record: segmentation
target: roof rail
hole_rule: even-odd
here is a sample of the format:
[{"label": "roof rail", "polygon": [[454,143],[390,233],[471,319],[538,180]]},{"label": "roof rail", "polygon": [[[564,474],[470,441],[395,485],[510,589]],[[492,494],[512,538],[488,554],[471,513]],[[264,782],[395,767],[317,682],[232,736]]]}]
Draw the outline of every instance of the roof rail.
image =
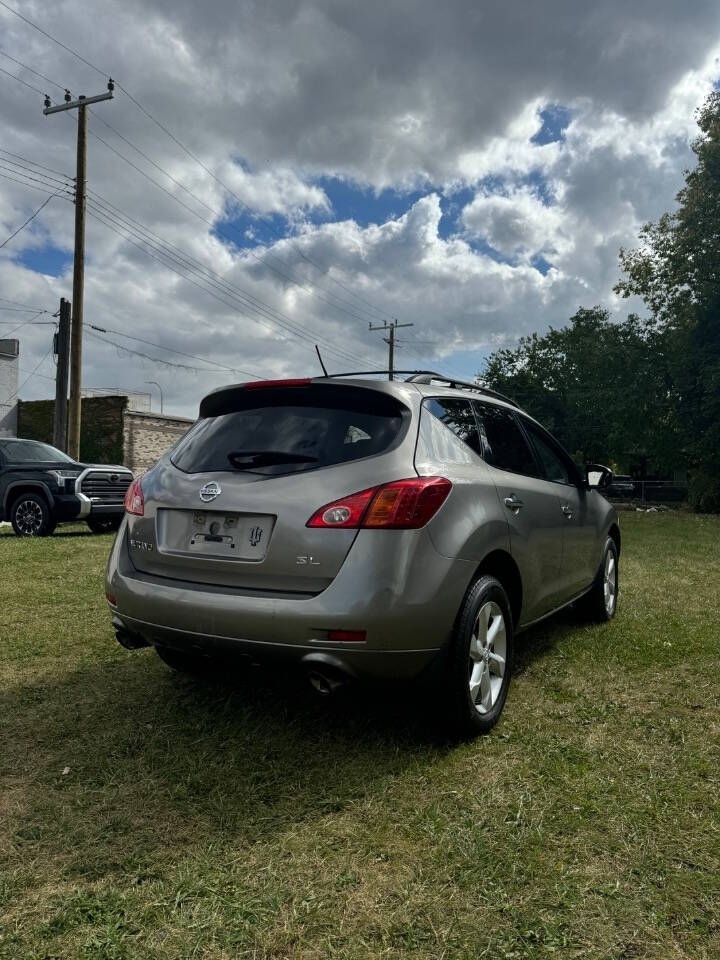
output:
[{"label": "roof rail", "polygon": [[[430,384],[437,381],[454,389],[460,388],[477,392],[503,401],[518,409],[522,409],[518,403],[511,398],[499,392],[481,385],[475,382],[466,381],[448,377],[435,371],[423,370],[400,370],[394,369],[393,374],[407,375],[405,382],[420,384]],[[389,369],[379,370],[359,371],[329,374],[325,377],[318,377],[313,379],[332,379],[346,377],[377,375],[390,375]]]},{"label": "roof rail", "polygon": [[466,381],[455,378],[450,378],[432,371],[420,371],[408,377],[407,382],[423,384],[430,384],[435,381],[439,381],[451,388],[455,389],[460,388],[478,392],[484,395],[490,396],[508,403],[518,409],[522,409],[518,403],[511,398],[500,392],[484,386],[475,382]]}]

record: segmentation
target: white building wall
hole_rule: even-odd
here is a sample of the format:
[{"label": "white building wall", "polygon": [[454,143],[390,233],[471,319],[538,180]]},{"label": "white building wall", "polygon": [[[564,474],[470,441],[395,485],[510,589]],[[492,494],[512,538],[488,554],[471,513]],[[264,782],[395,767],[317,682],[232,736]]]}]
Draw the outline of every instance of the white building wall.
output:
[{"label": "white building wall", "polygon": [[19,363],[19,340],[0,340],[0,436],[15,436],[17,432],[17,399],[16,394],[18,387]]}]

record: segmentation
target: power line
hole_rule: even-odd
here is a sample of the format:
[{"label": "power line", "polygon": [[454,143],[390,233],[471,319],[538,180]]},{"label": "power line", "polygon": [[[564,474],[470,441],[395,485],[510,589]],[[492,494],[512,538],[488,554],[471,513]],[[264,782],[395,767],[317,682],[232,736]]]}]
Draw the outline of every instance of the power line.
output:
[{"label": "power line", "polygon": [[[326,340],[322,336],[299,325],[289,317],[242,288],[231,283],[199,260],[168,241],[164,240],[142,224],[101,198],[94,191],[88,202],[94,206],[100,205],[100,213],[108,217],[123,228],[156,248],[160,247],[162,253],[196,273],[200,272],[203,280],[221,288],[222,292],[239,299],[246,309],[251,309],[297,335],[314,343],[317,339]],[[356,362],[360,359],[357,355],[329,344],[329,348],[339,352],[345,359]],[[113,215],[112,210],[118,212]]]},{"label": "power line", "polygon": [[[92,130],[89,130],[91,135],[156,187],[207,225],[218,234],[228,239],[231,243],[236,244],[234,238],[228,235],[228,228],[244,240],[240,231],[228,224],[221,228],[216,221],[209,220],[159,183],[145,171]],[[313,284],[302,283],[292,275],[268,263],[266,258],[258,255],[250,248],[243,248],[246,253],[268,269],[287,281],[307,290],[311,295],[335,309],[345,313],[357,321],[364,322],[363,315],[352,312],[340,304],[348,301],[329,300],[312,289]],[[160,170],[221,221],[225,218],[223,213],[214,209],[186,188],[182,184],[156,164]],[[285,261],[269,253],[268,257],[286,266]],[[137,151],[144,157],[142,151]],[[325,288],[319,288],[326,292]]]},{"label": "power line", "polygon": [[[161,366],[172,368],[181,369],[189,372],[200,373],[208,373],[213,372],[206,369],[178,363],[160,358],[154,357],[125,346],[99,334],[86,330],[87,334],[114,347],[118,350],[126,354],[137,356]],[[231,372],[238,373],[258,379],[264,379],[259,374],[237,369],[231,369]]]},{"label": "power line", "polygon": [[[0,297],[0,301],[4,303],[10,304],[16,307],[24,308],[30,311],[41,310],[41,308],[35,307],[3,297]],[[49,312],[47,311],[42,309],[42,312]]]},{"label": "power line", "polygon": [[[239,205],[252,212],[250,207],[167,127],[144,107],[120,82],[115,81],[117,88],[123,92],[139,110],[161,130],[228,193]],[[279,239],[289,242],[306,262],[325,275],[333,282],[364,303],[377,313],[395,319],[389,312],[376,306],[344,284],[319,265],[288,237],[284,237],[269,224],[270,229]],[[92,69],[102,77],[107,78],[107,72],[102,70],[70,47],[62,42],[8,4],[4,0],[0,0],[0,5]],[[55,81],[48,81],[60,87]]]},{"label": "power line", "polygon": [[[242,289],[234,286],[196,259],[185,253],[173,244],[168,243],[93,192],[90,202],[96,211],[117,225],[120,217],[120,226],[126,231],[132,231],[137,238],[146,243],[162,255],[163,259],[156,257],[144,247],[139,248],[167,267],[167,259],[184,270],[189,268],[196,274],[200,273],[200,279],[212,286],[212,290],[201,284],[194,284],[212,295],[217,289],[226,296],[239,300],[245,310],[249,309],[279,325],[284,332],[304,339],[309,343],[325,339],[312,331],[308,332],[289,318]],[[24,164],[35,162],[16,154],[10,154],[21,159],[21,163],[1,157],[0,159],[19,168],[12,171],[39,184],[54,185],[59,182],[56,177],[33,170],[39,177],[31,177]],[[357,362],[358,356],[326,342],[326,350],[335,354],[343,361]],[[236,310],[238,306],[220,297],[222,302]],[[122,220],[137,224],[140,229],[135,229]],[[181,277],[195,282],[179,271],[175,270]],[[117,211],[117,216],[109,212],[111,208]],[[250,317],[263,325],[272,329],[254,317]],[[60,170],[55,172],[64,177]]]},{"label": "power line", "polygon": [[[146,255],[156,260],[186,281],[198,287],[246,318],[253,320],[273,332],[273,328],[256,317],[249,317],[238,308],[237,304],[224,298],[228,296],[240,299],[236,294],[221,290],[224,296],[219,295],[214,289],[210,289],[182,272],[177,266],[167,262],[170,255],[161,250],[153,252],[121,231],[129,229],[124,225],[118,223],[96,208],[88,210],[89,215],[98,220],[125,240],[138,248]],[[314,341],[312,336],[305,333],[301,328],[295,329],[282,324],[277,319],[270,317],[281,328],[285,334],[289,333],[299,337],[307,342],[307,349],[314,351]],[[326,349],[340,355],[340,349],[324,341]],[[255,310],[262,315],[266,315],[256,306]],[[242,305],[247,309],[247,303]],[[211,284],[212,281],[206,278]]]},{"label": "power line", "polygon": [[12,168],[19,168],[9,170],[14,173],[22,171],[25,176],[35,175],[43,178],[48,182],[54,182],[59,184],[64,187],[74,187],[74,182],[73,178],[66,174],[60,172],[56,175],[46,172],[42,169],[35,169],[28,164],[27,161],[18,161],[5,156],[0,156],[0,162]]},{"label": "power line", "polygon": [[[239,205],[252,212],[250,207],[200,159],[175,136],[163,123],[156,118],[141,104],[118,82],[117,86],[147,117],[170,137],[177,145],[221,186],[228,194],[234,198]],[[303,259],[345,290],[369,306],[378,313],[383,314],[394,319],[389,312],[377,307],[331,276],[320,266],[309,257],[294,243],[289,238],[284,237],[269,224],[269,228],[279,239],[289,242]]]},{"label": "power line", "polygon": [[[305,276],[301,274],[301,281],[291,274],[289,274],[271,267],[267,262],[268,259],[272,259],[287,269],[292,271],[292,266],[281,258],[269,252],[265,247],[261,245],[262,249],[266,250],[265,256],[261,257],[253,252],[248,250],[258,261],[284,278],[302,287],[316,287],[335,299],[331,302],[320,298],[337,309],[343,310],[342,304],[349,307],[354,310],[362,310],[362,308],[339,297],[318,284],[314,283]],[[221,222],[225,215],[208,204],[187,187],[179,180],[167,171],[103,118],[91,111],[95,117],[124,142],[140,156],[154,167],[192,198],[206,209]],[[121,154],[99,137],[97,137],[107,148],[112,150],[120,157],[124,160],[129,163],[128,159]],[[133,167],[149,179],[154,185],[163,189],[159,184],[138,168]],[[252,213],[254,213],[247,204],[237,198],[238,202]],[[354,319],[363,320],[362,316],[355,314],[350,314]],[[172,199],[177,200],[175,195],[166,190],[165,191]],[[276,231],[272,231],[283,241],[287,239],[280,236]],[[221,232],[214,223],[212,225],[217,232]],[[362,300],[358,295],[353,293],[353,290],[348,292]],[[225,188],[228,192],[235,196],[226,186]],[[235,230],[240,237],[240,230]],[[349,312],[345,309],[343,312]]]},{"label": "power line", "polygon": [[20,392],[34,375],[36,374],[40,367],[48,358],[53,349],[53,344],[52,341],[50,347],[46,353],[30,374],[23,381],[14,393],[13,393],[2,403],[7,404],[21,393]]},{"label": "power line", "polygon": [[37,87],[31,84],[1,67],[0,68],[0,72],[1,72],[37,93],[44,97],[45,92]]},{"label": "power line", "polygon": [[58,87],[62,90],[66,89],[64,86],[48,78],[38,71],[18,60],[0,48],[0,54],[36,76],[37,76],[54,86]]},{"label": "power line", "polygon": [[[47,175],[40,175],[44,178],[35,177],[18,169],[0,166],[0,171],[6,171],[4,175],[8,179],[15,179],[15,177],[6,176],[8,172],[25,178],[33,183],[41,184],[45,186],[49,186],[57,192],[58,190],[57,184],[51,182]],[[59,192],[70,193],[69,190]],[[21,183],[26,181],[17,181]]]},{"label": "power line", "polygon": [[4,247],[7,243],[20,233],[44,208],[56,195],[51,195],[38,207],[32,215],[8,237],[0,245],[0,249]]},{"label": "power line", "polygon": [[54,37],[39,26],[6,3],[5,0],[0,0],[0,5],[48,38],[94,70],[102,76],[107,77],[106,73],[88,61],[78,53]]},{"label": "power line", "polygon": [[12,330],[5,333],[4,337],[7,338],[11,337],[12,335],[27,325],[32,323],[37,317],[44,313],[48,311],[40,310],[35,315],[17,326]]},{"label": "power line", "polygon": [[0,177],[7,180],[21,184],[29,188],[51,195],[53,191],[39,187],[25,181],[1,172],[0,173]]},{"label": "power line", "polygon": [[151,341],[108,328],[100,327],[94,324],[87,324],[91,329],[98,332],[115,335],[182,356],[186,358],[200,361],[217,367],[227,372],[238,373],[250,376],[259,376],[259,375],[225,365],[211,359],[189,354]]},{"label": "power line", "polygon": [[11,152],[0,146],[0,153],[6,154],[10,157],[23,161],[24,164],[33,167],[37,167],[43,170],[57,175],[68,180],[72,180],[71,176],[65,173],[38,163],[37,162]]}]

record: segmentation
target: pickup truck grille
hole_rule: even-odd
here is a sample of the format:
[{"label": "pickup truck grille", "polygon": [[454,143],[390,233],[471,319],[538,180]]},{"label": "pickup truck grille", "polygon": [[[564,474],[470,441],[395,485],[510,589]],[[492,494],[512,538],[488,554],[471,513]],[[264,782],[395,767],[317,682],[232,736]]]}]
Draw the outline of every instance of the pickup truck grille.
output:
[{"label": "pickup truck grille", "polygon": [[132,480],[132,476],[126,472],[108,473],[98,471],[91,471],[81,480],[80,491],[94,503],[107,504],[122,504],[127,490]]}]

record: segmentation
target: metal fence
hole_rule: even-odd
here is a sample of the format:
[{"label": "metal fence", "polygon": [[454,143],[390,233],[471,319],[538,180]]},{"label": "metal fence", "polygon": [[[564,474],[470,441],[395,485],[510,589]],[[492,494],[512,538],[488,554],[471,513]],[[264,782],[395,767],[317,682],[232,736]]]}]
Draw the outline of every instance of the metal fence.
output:
[{"label": "metal fence", "polygon": [[648,480],[644,481],[620,482],[610,486],[607,496],[609,500],[621,502],[656,503],[677,503],[688,502],[688,485],[684,483],[676,483],[672,481],[662,481]]}]

